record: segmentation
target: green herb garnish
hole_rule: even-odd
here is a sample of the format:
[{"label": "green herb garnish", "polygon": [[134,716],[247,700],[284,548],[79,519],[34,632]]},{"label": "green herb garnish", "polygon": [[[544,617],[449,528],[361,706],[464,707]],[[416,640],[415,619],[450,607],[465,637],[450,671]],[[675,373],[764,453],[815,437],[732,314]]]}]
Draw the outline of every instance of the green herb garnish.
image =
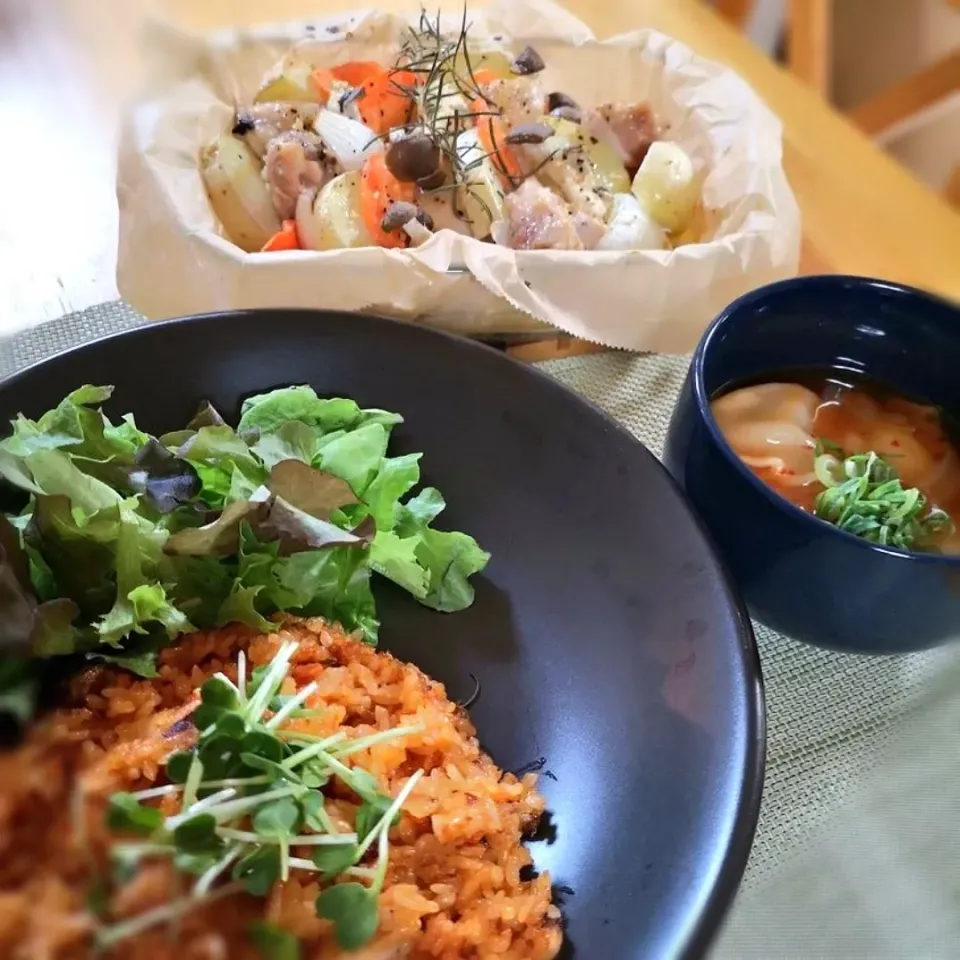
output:
[{"label": "green herb garnish", "polygon": [[[238,684],[220,673],[204,682],[194,717],[200,731],[195,749],[172,754],[167,763],[167,784],[137,792],[112,795],[105,818],[109,829],[138,836],[143,841],[118,843],[113,850],[116,883],[127,882],[145,860],[167,857],[181,874],[196,878],[190,895],[158,910],[99,929],[96,941],[108,947],[155,924],[171,921],[212,898],[240,890],[262,898],[293,871],[312,872],[326,887],[316,901],[317,914],[334,922],[338,941],[347,950],[366,944],[378,927],[378,903],[389,861],[388,833],[423,771],[414,772],[395,799],[382,794],[373,775],[343,762],[352,754],[420,730],[419,726],[399,727],[349,741],[343,732],[319,739],[281,725],[307,701],[317,684],[308,684],[294,697],[278,697],[298,644],[287,641],[265,667],[256,669],[247,683],[245,654],[238,655]],[[360,798],[354,832],[339,832],[327,812],[321,787],[335,777]],[[288,933],[259,924],[250,934],[268,958],[293,956]],[[168,817],[150,802],[166,796],[180,796],[180,811]],[[377,859],[368,867],[360,863],[375,846]],[[294,854],[309,850],[309,858]]]},{"label": "green herb garnish", "polygon": [[841,459],[842,450],[838,456],[827,452],[819,452],[814,461],[815,476],[825,488],[817,497],[814,504],[815,515],[848,532],[874,543],[905,549],[925,549],[937,535],[953,529],[952,519],[941,509],[929,506],[921,491],[916,488],[904,488],[893,467],[874,452],[855,455]]}]

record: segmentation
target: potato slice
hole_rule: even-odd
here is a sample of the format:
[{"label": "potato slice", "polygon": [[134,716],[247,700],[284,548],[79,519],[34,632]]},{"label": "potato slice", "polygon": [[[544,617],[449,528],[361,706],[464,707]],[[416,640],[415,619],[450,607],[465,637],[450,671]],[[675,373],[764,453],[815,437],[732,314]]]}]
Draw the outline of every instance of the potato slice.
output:
[{"label": "potato slice", "polygon": [[363,222],[360,212],[360,172],[351,172],[339,175],[324,186],[317,197],[313,209],[316,249],[323,250],[366,247],[376,245]]},{"label": "potato slice", "polygon": [[472,236],[482,239],[489,235],[492,222],[504,217],[504,197],[498,176],[483,152],[476,129],[470,129],[457,136],[456,150],[462,164],[466,169],[465,174],[466,184],[458,189],[456,202],[463,220],[468,226]]},{"label": "potato slice", "polygon": [[269,193],[261,175],[260,163],[246,144],[233,134],[225,133],[201,151],[200,169],[213,209],[229,238],[246,252],[258,251],[282,226],[274,209]]},{"label": "potato slice", "polygon": [[254,98],[254,102],[305,102],[321,103],[323,99],[311,80],[312,69],[310,65],[299,61],[285,60],[278,73],[268,80]]},{"label": "potato slice", "polygon": [[675,143],[664,141],[655,141],[650,147],[635,177],[631,188],[633,193],[650,216],[671,234],[679,234],[686,230],[692,221],[700,196],[700,189],[692,161],[685,151]]},{"label": "potato slice", "polygon": [[[498,79],[510,79],[516,76],[511,70],[511,59],[504,53],[500,51],[491,51],[483,52],[472,49],[469,52],[469,66],[475,74],[482,70],[490,71]],[[470,74],[465,53],[461,50],[457,55],[454,62],[454,68],[461,77],[468,78]]]},{"label": "potato slice", "polygon": [[[552,150],[565,147],[576,149],[564,163],[575,165],[581,176],[580,184],[584,189],[614,193],[628,192],[631,187],[630,178],[620,157],[611,145],[590,135],[578,124],[562,118],[549,116],[544,118],[544,122],[554,127],[556,134],[546,142],[545,146]],[[578,155],[586,158],[589,162],[582,168],[577,162]]]}]

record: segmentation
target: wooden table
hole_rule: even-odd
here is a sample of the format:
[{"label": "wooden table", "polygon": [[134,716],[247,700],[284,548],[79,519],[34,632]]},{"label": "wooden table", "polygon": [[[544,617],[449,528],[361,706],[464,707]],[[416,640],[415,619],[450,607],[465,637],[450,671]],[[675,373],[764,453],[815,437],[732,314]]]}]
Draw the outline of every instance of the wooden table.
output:
[{"label": "wooden table", "polygon": [[[0,0],[0,128],[7,138],[0,159],[2,198],[0,221],[0,329],[37,323],[117,296],[114,282],[117,214],[114,192],[114,162],[117,122],[122,103],[133,89],[139,57],[135,39],[149,0],[42,0]],[[567,6],[600,36],[651,25],[686,42],[700,54],[730,64],[757,89],[785,124],[785,166],[805,219],[803,271],[860,273],[908,282],[960,300],[960,216],[799,82],[775,65],[699,0],[568,0]],[[198,29],[345,8],[349,0],[159,0],[165,11]],[[399,11],[411,8],[410,0],[382,0],[381,7]]]}]

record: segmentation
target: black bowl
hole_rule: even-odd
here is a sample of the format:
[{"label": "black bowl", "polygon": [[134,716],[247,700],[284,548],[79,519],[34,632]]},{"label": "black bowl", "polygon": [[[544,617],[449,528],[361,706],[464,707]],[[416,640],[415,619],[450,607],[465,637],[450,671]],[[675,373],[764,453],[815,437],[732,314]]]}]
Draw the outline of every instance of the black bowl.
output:
[{"label": "black bowl", "polygon": [[737,300],[716,319],[699,344],[668,430],[664,460],[703,518],[756,619],[778,631],[805,642],[846,651],[878,653],[909,652],[942,644],[960,635],[960,558],[908,552],[872,545],[800,510],[771,490],[741,462],[724,440],[710,411],[710,399],[733,383],[798,368],[839,368],[864,374],[908,396],[960,414],[960,308],[917,290],[863,277],[825,276],[794,279],[764,287]]},{"label": "black bowl", "polygon": [[0,418],[40,414],[81,382],[116,385],[110,413],[134,412],[141,427],[156,433],[187,421],[201,398],[235,418],[243,396],[292,383],[309,383],[322,393],[402,412],[407,421],[394,432],[396,449],[424,451],[424,482],[438,485],[448,499],[447,525],[473,533],[494,555],[470,610],[451,615],[432,613],[384,583],[377,593],[383,646],[443,681],[454,699],[466,699],[477,676],[483,691],[471,711],[484,746],[504,769],[541,766],[550,815],[533,850],[538,868],[551,870],[567,923],[566,957],[651,960],[702,956],[738,886],[756,824],[765,752],[759,663],[748,621],[685,499],[653,456],[612,420],[548,378],[483,346],[414,326],[363,316],[301,311],[265,311],[203,317],[137,329],[51,359],[0,385]]}]

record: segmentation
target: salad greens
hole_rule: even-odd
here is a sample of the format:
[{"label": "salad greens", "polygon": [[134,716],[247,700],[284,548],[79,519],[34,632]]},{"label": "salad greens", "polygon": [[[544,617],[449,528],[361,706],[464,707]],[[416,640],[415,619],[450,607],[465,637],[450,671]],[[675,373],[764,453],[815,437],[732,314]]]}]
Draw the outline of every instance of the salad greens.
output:
[{"label": "salad greens", "polygon": [[820,447],[814,462],[815,475],[825,489],[817,496],[814,505],[815,515],[848,532],[874,543],[906,549],[924,549],[938,533],[953,529],[953,522],[947,513],[938,507],[931,507],[918,488],[904,488],[894,468],[875,452],[845,456],[841,450]]},{"label": "salad greens", "polygon": [[[113,388],[86,385],[35,421],[19,415],[0,447],[0,478],[27,495],[26,508],[0,519],[0,648],[24,658],[78,655],[122,665],[146,677],[155,674],[155,652],[181,633],[238,621],[260,630],[271,629],[267,618],[279,611],[330,618],[375,644],[379,627],[370,582],[374,572],[394,581],[427,606],[446,613],[463,609],[474,600],[470,577],[484,568],[490,556],[464,533],[437,530],[431,525],[446,504],[438,491],[429,487],[409,496],[420,480],[420,454],[387,456],[390,432],[403,418],[381,409],[362,409],[350,399],[322,399],[308,386],[285,387],[246,400],[236,429],[206,402],[185,428],[156,438],[140,430],[131,414],[114,423],[100,410]],[[30,677],[17,660],[0,663],[0,708],[29,715]]]}]

